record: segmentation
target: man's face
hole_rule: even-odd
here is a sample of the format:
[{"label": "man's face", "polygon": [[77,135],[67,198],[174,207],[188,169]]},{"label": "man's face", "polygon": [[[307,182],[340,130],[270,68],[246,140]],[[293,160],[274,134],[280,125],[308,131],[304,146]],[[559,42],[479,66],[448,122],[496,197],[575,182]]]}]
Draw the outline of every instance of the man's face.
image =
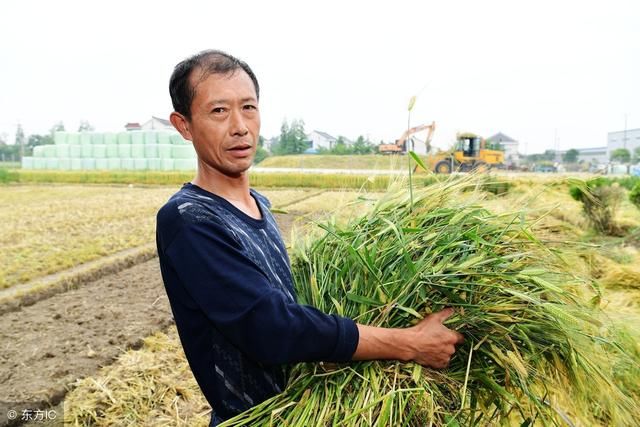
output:
[{"label": "man's face", "polygon": [[201,165],[212,172],[216,171],[228,176],[236,177],[251,167],[256,150],[260,127],[260,117],[255,89],[252,80],[245,71],[240,69],[228,74],[211,74],[206,79],[199,81],[200,75],[197,71],[193,74],[197,77],[190,83],[195,84],[195,95],[191,107],[191,119],[189,123],[189,131]]}]

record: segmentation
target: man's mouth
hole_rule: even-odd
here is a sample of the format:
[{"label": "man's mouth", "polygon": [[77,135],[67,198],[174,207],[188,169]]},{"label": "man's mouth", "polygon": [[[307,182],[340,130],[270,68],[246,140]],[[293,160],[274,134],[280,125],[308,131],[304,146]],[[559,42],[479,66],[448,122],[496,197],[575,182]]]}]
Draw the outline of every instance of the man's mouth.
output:
[{"label": "man's mouth", "polygon": [[246,156],[250,154],[252,150],[252,145],[250,144],[239,144],[227,149],[234,155],[240,157],[242,157]]}]

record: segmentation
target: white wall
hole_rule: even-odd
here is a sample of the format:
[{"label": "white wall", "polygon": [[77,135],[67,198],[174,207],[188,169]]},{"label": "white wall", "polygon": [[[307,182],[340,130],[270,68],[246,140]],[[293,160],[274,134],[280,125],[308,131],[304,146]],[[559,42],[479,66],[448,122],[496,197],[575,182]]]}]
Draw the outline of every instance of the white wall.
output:
[{"label": "white wall", "polygon": [[516,140],[516,142],[500,142],[500,143],[504,149],[504,153],[505,163],[519,164],[519,160],[518,148],[519,144]]},{"label": "white wall", "polygon": [[312,141],[312,148],[315,149],[323,148],[330,149],[333,147],[333,143],[336,140],[330,140],[326,138],[322,135],[314,131],[307,135],[308,140]]},{"label": "white wall", "polygon": [[625,148],[629,150],[633,158],[633,153],[636,147],[640,147],[640,129],[632,129],[626,131],[626,147],[624,139],[625,131],[620,131],[612,132],[608,133],[607,144],[608,151],[607,156],[609,159],[611,154],[615,149],[621,148]]},{"label": "white wall", "polygon": [[583,152],[579,149],[578,162],[582,161],[590,163],[596,163],[605,164],[609,162],[609,159],[606,148],[605,150],[593,152],[586,151],[588,152]]}]

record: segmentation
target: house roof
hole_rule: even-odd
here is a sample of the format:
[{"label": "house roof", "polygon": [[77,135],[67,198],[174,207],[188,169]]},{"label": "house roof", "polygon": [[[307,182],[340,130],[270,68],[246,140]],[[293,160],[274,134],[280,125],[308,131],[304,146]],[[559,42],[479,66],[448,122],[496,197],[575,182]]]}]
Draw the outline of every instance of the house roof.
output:
[{"label": "house roof", "polygon": [[172,126],[171,122],[169,120],[160,118],[155,116],[152,116],[152,119],[159,121],[161,123],[166,126]]},{"label": "house roof", "polygon": [[622,134],[626,132],[628,133],[634,133],[640,131],[640,128],[637,128],[633,129],[626,129],[626,131],[625,130],[615,131],[608,132],[609,135],[614,134],[622,133],[620,134]]},{"label": "house roof", "polygon": [[[575,148],[579,153],[580,155],[606,153],[608,148],[606,147],[589,147],[587,148]],[[560,150],[559,153],[562,154],[566,154],[569,150]]]},{"label": "house roof", "polygon": [[577,149],[580,154],[602,153],[606,153],[608,148],[609,147],[595,147],[591,148],[581,148]]},{"label": "house roof", "polygon": [[127,129],[137,129],[141,128],[141,127],[140,123],[136,122],[130,122],[125,125],[126,130]]},{"label": "house roof", "polygon": [[327,139],[333,140],[337,140],[338,139],[325,132],[320,131],[316,130],[312,131]]},{"label": "house roof", "polygon": [[517,141],[501,132],[498,132],[498,133],[486,139],[493,142],[517,142]]}]

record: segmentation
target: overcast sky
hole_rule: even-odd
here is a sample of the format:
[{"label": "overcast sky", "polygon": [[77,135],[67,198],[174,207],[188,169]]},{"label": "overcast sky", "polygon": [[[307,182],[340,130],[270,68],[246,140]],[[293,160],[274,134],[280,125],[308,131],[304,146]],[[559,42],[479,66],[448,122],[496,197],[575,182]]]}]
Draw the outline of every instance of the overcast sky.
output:
[{"label": "overcast sky", "polygon": [[87,120],[100,131],[120,131],[127,122],[145,122],[153,115],[167,118],[172,109],[168,92],[168,80],[174,65],[186,56],[206,48],[222,49],[250,63],[261,84],[262,135],[269,137],[277,135],[283,119],[303,118],[307,133],[314,129],[354,139],[361,134],[376,142],[396,140],[408,124],[407,105],[412,94],[418,97],[410,118],[411,125],[436,121],[434,144],[446,148],[460,131],[471,131],[487,137],[500,131],[519,141],[522,153],[533,153],[556,147],[562,149],[605,146],[608,133],[626,128],[640,128],[640,1],[405,1],[180,1],[18,1],[0,4],[0,132],[12,140],[18,122],[28,134],[47,132],[55,122],[62,120],[68,130],[76,130],[81,119]]}]

